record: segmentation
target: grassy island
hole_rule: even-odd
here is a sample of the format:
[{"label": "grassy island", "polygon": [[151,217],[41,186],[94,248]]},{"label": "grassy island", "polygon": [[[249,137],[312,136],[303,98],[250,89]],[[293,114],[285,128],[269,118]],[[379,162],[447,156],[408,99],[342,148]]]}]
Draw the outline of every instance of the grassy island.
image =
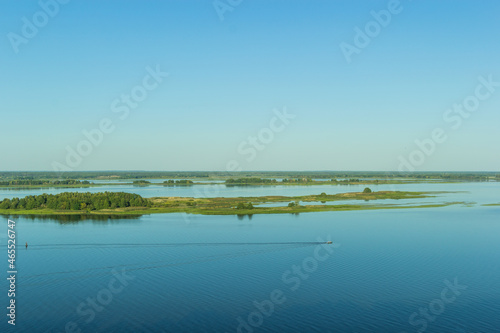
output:
[{"label": "grassy island", "polygon": [[342,179],[335,179],[335,178],[324,180],[312,179],[307,177],[297,178],[284,178],[279,181],[273,178],[261,178],[250,177],[246,178],[230,178],[225,181],[225,186],[259,186],[274,185],[272,186],[281,185],[296,185],[306,186],[315,185],[371,185],[394,184],[402,184],[415,182],[411,180],[391,179],[360,179],[356,178]]},{"label": "grassy island", "polygon": [[[456,204],[465,204],[461,202],[407,204],[391,204],[383,203],[383,199],[419,199],[431,197],[444,192],[415,192],[385,191],[373,192],[368,188],[361,192],[355,192],[336,194],[325,194],[289,197],[285,196],[264,196],[258,197],[214,198],[159,197],[146,199],[136,194],[117,192],[91,193],[78,193],[70,192],[53,195],[46,194],[22,198],[6,199],[0,202],[0,215],[65,215],[69,214],[132,215],[141,215],[159,213],[182,213],[214,215],[274,214],[356,210],[419,208],[441,207]],[[332,204],[334,201],[357,200],[365,203]]]}]

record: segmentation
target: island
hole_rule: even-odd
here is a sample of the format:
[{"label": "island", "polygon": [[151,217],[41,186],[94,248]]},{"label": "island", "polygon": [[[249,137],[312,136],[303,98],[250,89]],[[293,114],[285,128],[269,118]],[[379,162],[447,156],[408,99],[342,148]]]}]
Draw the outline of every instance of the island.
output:
[{"label": "island", "polygon": [[0,181],[0,187],[7,187],[22,188],[26,187],[30,188],[51,187],[63,187],[67,188],[80,187],[90,187],[96,184],[90,182],[86,180],[82,181],[71,179],[60,180],[32,179],[14,179],[10,180]]},{"label": "island", "polygon": [[[419,199],[433,197],[446,192],[429,192],[373,191],[366,187],[363,192],[351,192],[336,194],[329,194],[323,193],[316,195],[295,196],[291,197],[283,196],[240,197],[230,198],[223,197],[207,198],[177,197],[164,197],[144,198],[137,194],[118,192],[105,192],[95,193],[67,192],[53,195],[51,194],[33,195],[22,198],[5,199],[0,202],[0,215],[66,215],[70,214],[89,215],[140,215],[164,213],[180,213],[212,215],[281,214],[293,214],[311,212],[386,209],[400,209],[442,207],[459,204],[466,205],[466,202],[452,202],[409,204],[383,203],[384,199]],[[360,203],[341,203],[347,200],[360,200]]]}]

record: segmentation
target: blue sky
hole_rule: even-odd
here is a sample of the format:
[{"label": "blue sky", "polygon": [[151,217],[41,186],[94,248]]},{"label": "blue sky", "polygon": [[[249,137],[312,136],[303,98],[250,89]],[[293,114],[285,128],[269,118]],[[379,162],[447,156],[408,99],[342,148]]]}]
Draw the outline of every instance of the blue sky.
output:
[{"label": "blue sky", "polygon": [[[500,81],[500,4],[496,1],[400,1],[388,24],[370,38],[370,43],[347,61],[340,47],[342,42],[355,46],[355,27],[363,30],[374,18],[371,13],[388,9],[390,1],[285,1],[243,0],[220,18],[212,1],[92,1],[73,0],[58,6],[57,14],[44,16],[40,2],[4,0],[0,2],[0,33],[2,117],[0,170],[52,170],[55,162],[75,170],[226,170],[228,161],[235,161],[242,170],[397,170],[402,159],[422,157],[414,166],[417,171],[500,170],[500,130],[500,86],[455,128],[442,117],[449,108],[473,95],[481,77]],[[123,121],[112,109],[111,103],[141,84],[149,70],[158,67],[169,74]],[[81,131],[98,128],[100,120],[110,118],[115,128],[73,166],[67,164],[68,147],[75,150],[85,137]],[[285,109],[296,117],[259,150],[252,147],[247,138],[266,131],[277,110]],[[415,140],[428,140],[435,128],[444,129],[446,142],[436,143],[431,154],[421,155]],[[28,38],[23,34],[24,17],[32,25],[38,18],[38,33]],[[25,39],[23,43],[12,43],[13,34]],[[254,149],[253,158],[240,152]]]}]

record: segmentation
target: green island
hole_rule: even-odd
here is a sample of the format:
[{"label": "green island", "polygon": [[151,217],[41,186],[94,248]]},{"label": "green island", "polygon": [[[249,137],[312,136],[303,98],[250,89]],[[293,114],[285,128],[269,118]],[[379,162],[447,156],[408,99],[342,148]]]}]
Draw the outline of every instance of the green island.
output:
[{"label": "green island", "polygon": [[0,181],[0,187],[17,187],[15,188],[22,187],[63,187],[67,188],[76,187],[88,187],[96,185],[86,180],[82,181],[72,179],[58,180],[52,180],[30,179],[15,179],[11,180]]},{"label": "green island", "polygon": [[[195,184],[197,184],[192,181],[183,179],[184,180],[172,180],[172,179],[163,182],[163,185],[168,186],[174,186],[172,185],[179,186],[190,186]],[[198,184],[200,184],[199,182]]]},{"label": "green island", "polygon": [[416,182],[415,180],[401,179],[361,179],[357,178],[339,179],[334,178],[326,180],[318,180],[306,177],[298,178],[284,178],[280,181],[274,178],[261,178],[250,177],[246,178],[231,178],[226,180],[224,184],[227,186],[254,186],[277,185],[296,185],[306,186],[317,185],[371,185],[394,184],[403,184]]},{"label": "green island", "polygon": [[[353,192],[337,194],[325,194],[287,197],[280,196],[242,197],[231,198],[219,197],[214,198],[158,197],[147,199],[135,194],[120,192],[109,192],[91,193],[69,192],[53,195],[49,194],[33,195],[22,198],[5,199],[0,202],[0,215],[66,215],[70,214],[87,215],[142,215],[160,213],[182,213],[212,215],[241,215],[264,214],[276,214],[357,210],[392,209],[426,208],[441,207],[458,204],[466,205],[465,202],[430,203],[408,204],[384,204],[378,202],[374,204],[342,204],[328,205],[329,202],[352,200],[358,200],[367,202],[388,199],[418,199],[434,197],[438,194],[449,192],[416,192],[386,191],[372,192],[368,187],[362,192]],[[263,204],[279,204],[276,206],[258,206]]]}]

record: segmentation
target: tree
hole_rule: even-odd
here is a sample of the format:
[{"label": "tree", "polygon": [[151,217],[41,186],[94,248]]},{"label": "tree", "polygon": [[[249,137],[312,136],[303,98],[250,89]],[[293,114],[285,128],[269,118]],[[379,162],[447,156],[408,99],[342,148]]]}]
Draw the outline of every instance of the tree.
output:
[{"label": "tree", "polygon": [[0,204],[0,209],[9,209],[11,204],[10,199],[4,199]]},{"label": "tree", "polygon": [[80,204],[79,202],[75,200],[71,200],[70,203],[70,209],[73,210],[80,210],[81,205]]},{"label": "tree", "polygon": [[363,191],[363,193],[372,193],[372,190],[371,189],[367,187],[367,189],[366,187]]},{"label": "tree", "polygon": [[252,203],[247,203],[249,204],[241,203],[242,202],[238,203],[237,207],[235,208],[240,209],[254,209],[254,207]]},{"label": "tree", "polygon": [[36,202],[33,196],[31,196],[26,199],[26,209],[30,210],[35,208],[36,206]]},{"label": "tree", "polygon": [[25,200],[24,198],[19,201],[18,209],[22,209],[26,208],[26,198]]},{"label": "tree", "polygon": [[11,202],[10,209],[17,209],[18,207],[19,202],[19,198],[14,198]]}]

